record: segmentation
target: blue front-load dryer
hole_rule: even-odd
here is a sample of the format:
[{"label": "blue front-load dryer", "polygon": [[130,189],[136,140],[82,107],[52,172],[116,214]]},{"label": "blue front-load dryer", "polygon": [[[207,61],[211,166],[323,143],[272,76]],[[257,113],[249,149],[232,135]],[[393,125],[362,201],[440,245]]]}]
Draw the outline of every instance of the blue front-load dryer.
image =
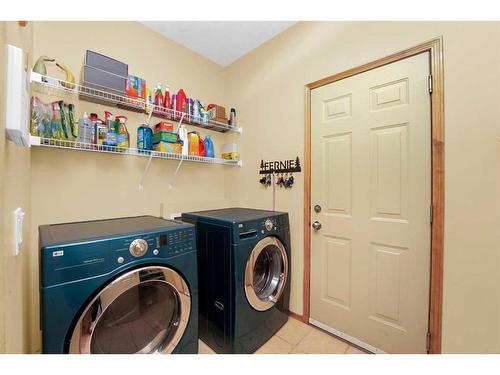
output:
[{"label": "blue front-load dryer", "polygon": [[252,353],[261,346],[281,328],[288,318],[290,287],[290,237],[288,213],[241,208],[223,209],[182,214],[182,220],[196,225],[197,239],[199,283],[199,335],[202,340],[218,353]]},{"label": "blue front-load dryer", "polygon": [[194,225],[148,216],[39,226],[40,254],[40,285],[42,348],[43,353],[92,353],[113,354],[146,353],[198,353],[198,293],[195,230]]}]

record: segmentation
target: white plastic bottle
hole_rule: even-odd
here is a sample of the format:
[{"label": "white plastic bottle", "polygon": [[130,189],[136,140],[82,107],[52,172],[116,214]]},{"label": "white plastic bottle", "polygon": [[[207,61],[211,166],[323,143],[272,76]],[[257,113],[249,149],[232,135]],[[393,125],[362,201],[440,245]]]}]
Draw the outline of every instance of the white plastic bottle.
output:
[{"label": "white plastic bottle", "polygon": [[87,114],[87,112],[85,112],[83,116],[79,121],[78,138],[78,142],[83,143],[92,143],[92,124]]},{"label": "white plastic bottle", "polygon": [[179,138],[183,143],[182,150],[182,155],[183,155],[187,156],[188,154],[189,147],[188,140],[188,132],[184,125],[182,123],[178,130],[178,134]]}]

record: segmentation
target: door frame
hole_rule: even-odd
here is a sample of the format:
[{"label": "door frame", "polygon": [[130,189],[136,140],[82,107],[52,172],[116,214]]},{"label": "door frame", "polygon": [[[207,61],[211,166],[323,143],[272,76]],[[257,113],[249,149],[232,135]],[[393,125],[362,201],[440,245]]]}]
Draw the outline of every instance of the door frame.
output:
[{"label": "door frame", "polygon": [[441,353],[442,302],[443,288],[444,215],[444,79],[443,56],[443,40],[442,36],[416,46],[368,63],[305,85],[304,89],[305,99],[304,138],[304,261],[303,288],[303,312],[302,319],[305,323],[309,323],[310,313],[310,290],[311,256],[310,227],[311,223],[311,91],[322,86],[426,52],[430,54],[430,70],[432,78],[431,107],[431,128],[432,146],[431,150],[432,210],[431,239],[430,289],[429,300],[428,353]]}]

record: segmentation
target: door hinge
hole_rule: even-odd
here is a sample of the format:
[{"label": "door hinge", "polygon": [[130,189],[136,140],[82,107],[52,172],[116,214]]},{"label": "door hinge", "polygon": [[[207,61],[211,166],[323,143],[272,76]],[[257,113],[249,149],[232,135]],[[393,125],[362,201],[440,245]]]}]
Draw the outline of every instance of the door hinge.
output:
[{"label": "door hinge", "polygon": [[426,339],[426,352],[429,353],[430,353],[431,336],[430,332],[427,332]]},{"label": "door hinge", "polygon": [[433,90],[433,79],[432,75],[429,75],[428,78],[428,89],[430,94],[432,94]]},{"label": "door hinge", "polygon": [[434,223],[433,222],[433,206],[431,203],[430,208],[430,224]]}]

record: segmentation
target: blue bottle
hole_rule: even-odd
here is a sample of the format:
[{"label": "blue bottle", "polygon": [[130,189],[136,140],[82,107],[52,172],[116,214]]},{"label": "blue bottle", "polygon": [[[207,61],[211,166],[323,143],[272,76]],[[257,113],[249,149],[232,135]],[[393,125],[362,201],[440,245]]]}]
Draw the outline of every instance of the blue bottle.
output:
[{"label": "blue bottle", "polygon": [[204,139],[206,152],[206,157],[209,157],[214,158],[214,146],[210,136],[208,134]]},{"label": "blue bottle", "polygon": [[143,124],[138,128],[137,133],[137,148],[141,150],[152,150],[153,148],[153,133],[151,128],[146,124]]}]

